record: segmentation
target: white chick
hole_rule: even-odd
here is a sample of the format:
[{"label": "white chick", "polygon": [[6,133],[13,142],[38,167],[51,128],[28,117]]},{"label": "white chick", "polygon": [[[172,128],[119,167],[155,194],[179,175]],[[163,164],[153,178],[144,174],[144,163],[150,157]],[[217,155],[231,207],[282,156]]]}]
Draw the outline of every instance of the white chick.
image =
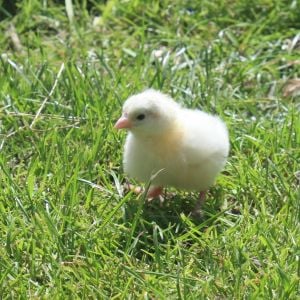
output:
[{"label": "white chick", "polygon": [[125,144],[123,162],[125,172],[130,176],[147,183],[155,173],[148,194],[149,199],[160,195],[164,187],[169,186],[186,190],[200,191],[200,199],[196,207],[199,208],[205,197],[205,192],[214,182],[217,175],[223,168],[226,162],[229,150],[229,138],[226,125],[217,117],[198,110],[191,110],[182,107],[169,96],[153,89],[149,89],[141,93],[128,98],[124,104],[122,115],[115,125],[116,129],[129,129]]}]

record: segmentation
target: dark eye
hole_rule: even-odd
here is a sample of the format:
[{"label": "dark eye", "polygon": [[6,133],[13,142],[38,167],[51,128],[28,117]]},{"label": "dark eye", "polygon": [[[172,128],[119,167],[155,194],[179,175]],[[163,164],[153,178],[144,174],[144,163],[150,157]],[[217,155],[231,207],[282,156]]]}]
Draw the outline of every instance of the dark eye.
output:
[{"label": "dark eye", "polygon": [[141,120],[145,119],[145,114],[139,114],[136,118],[136,119]]}]

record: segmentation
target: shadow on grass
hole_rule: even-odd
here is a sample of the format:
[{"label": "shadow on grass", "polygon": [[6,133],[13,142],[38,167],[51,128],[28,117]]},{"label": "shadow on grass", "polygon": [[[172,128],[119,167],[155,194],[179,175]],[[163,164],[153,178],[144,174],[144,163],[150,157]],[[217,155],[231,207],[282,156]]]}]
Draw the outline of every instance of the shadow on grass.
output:
[{"label": "shadow on grass", "polygon": [[[144,202],[142,205],[142,210],[140,216],[140,220],[143,220],[152,224],[156,223],[155,224],[164,229],[169,227],[171,223],[172,224],[176,224],[180,223],[182,219],[180,214],[190,215],[193,209],[194,205],[194,199],[183,199],[180,197],[171,197],[173,198],[165,199],[162,203],[159,199],[155,199],[150,202]],[[140,204],[135,202],[144,201],[140,199],[128,203],[125,211],[127,222],[133,220],[135,216],[138,211]]]},{"label": "shadow on grass", "polygon": [[[207,226],[210,226],[213,220],[204,225],[213,215],[217,215],[220,211],[221,201],[223,198],[219,190],[214,190],[202,207],[201,213],[195,216],[191,213],[194,209],[197,198],[195,195],[187,194],[167,198],[162,204],[158,198],[150,202],[141,203],[142,199],[138,199],[127,202],[124,208],[124,217],[125,228],[120,244],[124,246],[124,251],[138,257],[146,253],[151,256],[156,250],[164,244],[172,244],[176,243],[176,239],[191,230],[191,228],[200,225],[199,235]],[[200,227],[202,223],[204,226]]]}]

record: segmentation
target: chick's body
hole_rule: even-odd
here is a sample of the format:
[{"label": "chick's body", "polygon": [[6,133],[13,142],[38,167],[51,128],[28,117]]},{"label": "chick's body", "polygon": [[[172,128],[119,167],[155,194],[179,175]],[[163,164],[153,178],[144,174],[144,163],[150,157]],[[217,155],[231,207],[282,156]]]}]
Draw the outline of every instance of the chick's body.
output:
[{"label": "chick's body", "polygon": [[143,182],[148,182],[153,174],[158,173],[152,181],[152,185],[161,187],[170,186],[181,189],[203,191],[209,188],[214,182],[217,175],[225,165],[229,150],[229,142],[228,133],[225,125],[218,117],[210,115],[201,111],[182,108],[168,96],[153,90],[148,90],[140,94],[131,97],[124,104],[123,114],[129,121],[129,132],[125,144],[123,160],[125,173]]}]

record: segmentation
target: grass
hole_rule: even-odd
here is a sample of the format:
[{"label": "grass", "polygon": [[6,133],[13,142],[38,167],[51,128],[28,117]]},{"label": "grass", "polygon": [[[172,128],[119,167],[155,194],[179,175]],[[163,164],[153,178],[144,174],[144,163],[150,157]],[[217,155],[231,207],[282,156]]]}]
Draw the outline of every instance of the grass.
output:
[{"label": "grass", "polygon": [[[300,254],[299,149],[300,142],[299,101],[297,81],[290,80],[300,78],[299,57],[299,2],[256,0],[251,5],[246,1],[142,1],[69,1],[67,6],[48,1],[18,1],[16,11],[3,4],[1,12],[0,62],[0,237],[0,291],[2,299],[28,298],[69,299],[85,298],[114,299],[299,299]],[[161,206],[157,203],[145,204],[143,198],[123,191],[126,175],[122,173],[121,159],[124,134],[115,131],[112,126],[120,114],[122,102],[130,95],[147,87],[154,87],[170,94],[187,107],[198,108],[220,115],[227,123],[230,131],[231,149],[229,162],[210,193],[200,219],[189,218],[189,211],[198,195],[179,191]]]}]

